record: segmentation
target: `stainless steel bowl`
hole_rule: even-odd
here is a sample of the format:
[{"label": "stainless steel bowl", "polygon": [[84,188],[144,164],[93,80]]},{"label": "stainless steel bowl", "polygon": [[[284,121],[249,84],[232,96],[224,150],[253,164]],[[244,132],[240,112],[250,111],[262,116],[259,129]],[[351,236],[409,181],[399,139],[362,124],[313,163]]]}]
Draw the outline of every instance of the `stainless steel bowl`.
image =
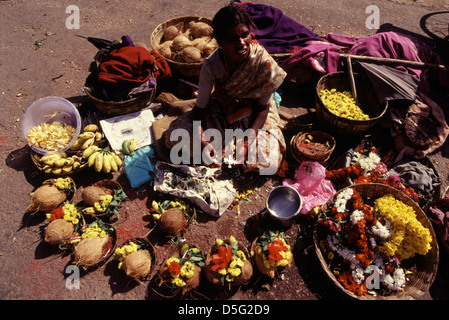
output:
[{"label": "stainless steel bowl", "polygon": [[286,185],[282,185],[274,188],[269,192],[266,202],[266,208],[269,214],[273,219],[281,224],[281,226],[286,227],[290,226],[293,222],[294,218],[299,214],[302,206],[302,199],[300,195],[297,190],[292,187]]}]

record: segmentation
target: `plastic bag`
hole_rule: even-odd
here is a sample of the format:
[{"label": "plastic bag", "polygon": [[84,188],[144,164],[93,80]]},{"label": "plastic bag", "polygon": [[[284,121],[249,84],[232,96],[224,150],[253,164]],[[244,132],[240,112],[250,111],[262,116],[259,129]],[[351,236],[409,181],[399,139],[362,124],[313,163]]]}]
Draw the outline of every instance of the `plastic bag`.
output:
[{"label": "plastic bag", "polygon": [[155,168],[152,162],[151,163],[151,158],[154,154],[154,149],[150,146],[145,146],[135,151],[134,156],[125,156],[124,163],[124,171],[130,183],[130,186],[135,189],[139,187],[143,184],[150,181],[154,178],[155,174]]},{"label": "plastic bag", "polygon": [[289,179],[285,179],[283,182],[284,185],[288,185],[296,189],[302,197],[303,203],[300,213],[307,214],[316,206],[325,204],[337,191],[331,181],[326,179],[326,169],[320,164],[318,162],[304,161],[298,168],[295,174],[295,180]]}]

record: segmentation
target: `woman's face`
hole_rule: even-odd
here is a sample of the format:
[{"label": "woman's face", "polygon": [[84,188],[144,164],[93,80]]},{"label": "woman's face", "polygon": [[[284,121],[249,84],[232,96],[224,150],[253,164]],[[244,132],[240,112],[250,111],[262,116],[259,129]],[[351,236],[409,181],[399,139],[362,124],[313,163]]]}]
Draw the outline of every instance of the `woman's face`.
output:
[{"label": "woman's face", "polygon": [[249,53],[249,47],[251,40],[251,34],[249,28],[244,24],[239,24],[235,27],[231,28],[227,31],[220,44],[225,54],[231,61],[236,62],[240,62],[244,61],[247,57]]}]

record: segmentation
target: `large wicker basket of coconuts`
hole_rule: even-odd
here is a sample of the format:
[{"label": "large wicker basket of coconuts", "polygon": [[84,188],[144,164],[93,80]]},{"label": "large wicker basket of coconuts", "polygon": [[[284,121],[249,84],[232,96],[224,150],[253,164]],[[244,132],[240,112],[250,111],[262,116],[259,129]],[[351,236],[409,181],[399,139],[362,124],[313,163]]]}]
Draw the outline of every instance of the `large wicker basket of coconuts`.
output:
[{"label": "large wicker basket of coconuts", "polygon": [[211,54],[218,46],[216,41],[212,36],[212,20],[202,17],[186,16],[172,19],[164,22],[157,26],[152,33],[150,42],[153,49],[164,57],[167,61],[172,69],[187,77],[195,77],[199,76],[202,64],[205,58]]}]

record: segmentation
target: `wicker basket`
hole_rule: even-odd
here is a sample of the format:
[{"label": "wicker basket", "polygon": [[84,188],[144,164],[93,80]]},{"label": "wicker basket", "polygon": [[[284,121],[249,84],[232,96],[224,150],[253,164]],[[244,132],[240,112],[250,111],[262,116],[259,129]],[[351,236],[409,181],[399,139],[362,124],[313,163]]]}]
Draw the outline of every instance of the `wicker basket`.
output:
[{"label": "wicker basket", "polygon": [[338,91],[351,91],[350,83],[348,74],[343,72],[337,72],[324,75],[317,83],[316,91],[317,95],[316,104],[317,118],[327,123],[331,126],[329,129],[343,135],[362,134],[378,122],[384,115],[388,107],[388,101],[384,105],[380,104],[377,96],[374,90],[370,85],[370,81],[365,76],[355,73],[354,76],[359,99],[363,111],[369,115],[370,120],[356,120],[340,117],[331,112],[323,103],[319,95],[320,90],[335,88]]},{"label": "wicker basket", "polygon": [[[79,173],[80,172],[87,168],[87,163],[88,162],[83,159],[83,161],[80,166],[76,169],[69,172],[65,172],[61,171],[60,173],[56,173],[52,172],[48,174],[50,175],[57,176],[68,176]],[[44,172],[44,167],[40,161],[41,155],[36,152],[32,150],[30,150],[30,155],[33,162],[38,170]]]},{"label": "wicker basket", "polygon": [[[413,274],[407,275],[408,280],[403,291],[386,296],[379,295],[375,296],[368,294],[362,296],[358,296],[345,288],[336,278],[329,266],[320,248],[320,242],[322,239],[319,223],[315,224],[314,237],[315,251],[320,262],[326,274],[333,283],[344,293],[350,297],[361,300],[401,300],[420,299],[429,289],[435,279],[438,268],[439,260],[439,249],[434,230],[430,221],[420,207],[412,200],[400,191],[387,185],[372,183],[374,184],[360,184],[349,186],[348,188],[353,188],[360,193],[366,204],[386,194],[391,194],[397,199],[410,206],[415,210],[418,221],[425,227],[429,229],[432,237],[431,248],[425,256],[417,256],[406,262],[413,263],[415,269]],[[329,200],[327,204],[323,206],[322,211],[326,211],[327,207],[332,205],[336,195]],[[345,190],[345,188],[339,191]]]},{"label": "wicker basket", "polygon": [[141,94],[131,99],[123,101],[104,101],[97,98],[93,95],[93,88],[87,84],[85,85],[84,91],[95,106],[102,114],[109,116],[121,115],[135,112],[139,111],[145,107],[149,103],[151,103],[154,98],[156,93],[156,89]]},{"label": "wicker basket", "polygon": [[[181,30],[184,32],[190,21],[198,22],[200,21],[212,25],[212,21],[208,18],[192,16],[183,16],[166,21],[157,26],[154,30],[151,35],[150,43],[153,49],[160,54],[157,49],[157,48],[161,43],[165,29],[170,26],[184,24],[184,30]],[[177,71],[182,75],[188,77],[198,77],[200,73],[202,62],[190,63],[183,62],[174,60],[173,59],[165,58],[170,66],[172,68]]]},{"label": "wicker basket", "polygon": [[[291,141],[290,145],[292,154],[295,159],[299,162],[306,160],[312,161],[316,161],[321,163],[325,163],[330,157],[336,146],[336,142],[333,136],[326,132],[320,131],[309,131],[307,132],[301,132],[294,136]],[[309,143],[305,143],[305,141],[310,134],[314,139]]]}]

